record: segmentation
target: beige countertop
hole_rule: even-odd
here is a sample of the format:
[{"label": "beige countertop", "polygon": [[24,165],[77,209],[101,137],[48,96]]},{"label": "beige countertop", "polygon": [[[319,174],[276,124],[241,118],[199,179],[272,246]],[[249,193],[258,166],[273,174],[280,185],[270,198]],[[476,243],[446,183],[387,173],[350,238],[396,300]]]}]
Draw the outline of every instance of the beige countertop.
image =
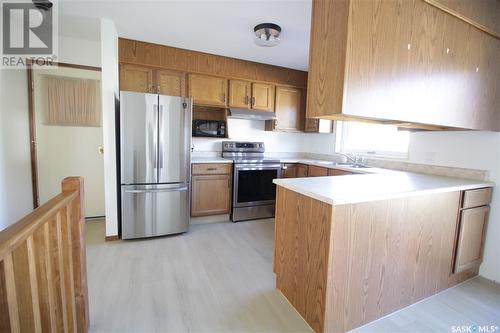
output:
[{"label": "beige countertop", "polygon": [[339,205],[389,199],[423,194],[456,191],[495,186],[493,182],[453,178],[391,170],[368,168],[373,173],[352,175],[321,177],[276,179],[272,181],[277,185],[332,205]]}]

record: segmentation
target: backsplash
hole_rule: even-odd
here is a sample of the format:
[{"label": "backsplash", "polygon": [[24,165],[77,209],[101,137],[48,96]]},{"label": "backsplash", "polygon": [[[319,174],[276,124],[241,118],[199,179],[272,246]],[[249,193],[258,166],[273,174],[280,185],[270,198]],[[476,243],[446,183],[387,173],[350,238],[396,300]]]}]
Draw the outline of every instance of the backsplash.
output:
[{"label": "backsplash", "polygon": [[[280,153],[281,152],[287,153],[292,152],[310,152],[324,154],[332,154],[334,151],[335,138],[333,134],[305,133],[292,133],[264,131],[264,121],[259,121],[228,118],[228,128],[229,140],[238,141],[261,141],[265,143],[266,148],[266,152]],[[223,139],[203,138],[193,138],[192,142],[194,147],[193,152],[221,152]]]}]

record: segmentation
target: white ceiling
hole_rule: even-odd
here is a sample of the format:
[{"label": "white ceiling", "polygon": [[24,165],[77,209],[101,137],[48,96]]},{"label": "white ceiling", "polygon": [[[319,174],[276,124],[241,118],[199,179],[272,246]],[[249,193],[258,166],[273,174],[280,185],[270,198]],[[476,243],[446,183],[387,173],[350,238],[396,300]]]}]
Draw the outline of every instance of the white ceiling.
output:
[{"label": "white ceiling", "polygon": [[[308,63],[311,5],[311,0],[176,0],[150,1],[128,0],[59,0],[60,22],[60,35],[95,40],[99,38],[97,18],[105,17],[114,21],[120,37],[128,38],[205,52],[307,71]],[[265,22],[271,22],[282,26],[282,42],[277,46],[269,48],[257,46],[254,42],[253,26]]]}]

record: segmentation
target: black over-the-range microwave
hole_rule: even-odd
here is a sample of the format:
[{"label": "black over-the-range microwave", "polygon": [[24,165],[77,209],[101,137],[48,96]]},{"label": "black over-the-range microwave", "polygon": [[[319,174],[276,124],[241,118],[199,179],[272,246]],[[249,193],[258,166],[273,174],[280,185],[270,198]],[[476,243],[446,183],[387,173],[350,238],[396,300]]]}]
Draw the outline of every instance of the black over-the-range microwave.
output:
[{"label": "black over-the-range microwave", "polygon": [[192,123],[192,137],[219,137],[223,138],[226,137],[226,122],[219,120],[206,120],[194,119]]}]

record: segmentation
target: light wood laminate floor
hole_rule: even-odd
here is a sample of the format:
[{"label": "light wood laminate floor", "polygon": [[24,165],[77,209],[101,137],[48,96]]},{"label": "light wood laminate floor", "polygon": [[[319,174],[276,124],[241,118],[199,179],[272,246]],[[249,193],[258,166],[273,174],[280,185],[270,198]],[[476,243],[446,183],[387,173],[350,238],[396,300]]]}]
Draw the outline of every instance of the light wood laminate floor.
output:
[{"label": "light wood laminate floor", "polygon": [[268,332],[311,332],[308,326],[275,288],[275,276],[272,270],[274,220],[262,220],[253,222],[204,224],[191,226],[187,234],[143,240],[104,242],[104,223],[100,221],[87,222],[87,257],[91,332]]},{"label": "light wood laminate floor", "polygon": [[[274,222],[269,220],[235,223],[221,223],[193,225],[188,234],[144,240],[104,242],[104,221],[87,221],[87,255],[91,332],[312,332],[308,326],[275,288],[275,276],[272,270]],[[482,278],[476,278],[351,332],[452,332],[452,325],[483,325],[500,326],[500,287]]]}]

